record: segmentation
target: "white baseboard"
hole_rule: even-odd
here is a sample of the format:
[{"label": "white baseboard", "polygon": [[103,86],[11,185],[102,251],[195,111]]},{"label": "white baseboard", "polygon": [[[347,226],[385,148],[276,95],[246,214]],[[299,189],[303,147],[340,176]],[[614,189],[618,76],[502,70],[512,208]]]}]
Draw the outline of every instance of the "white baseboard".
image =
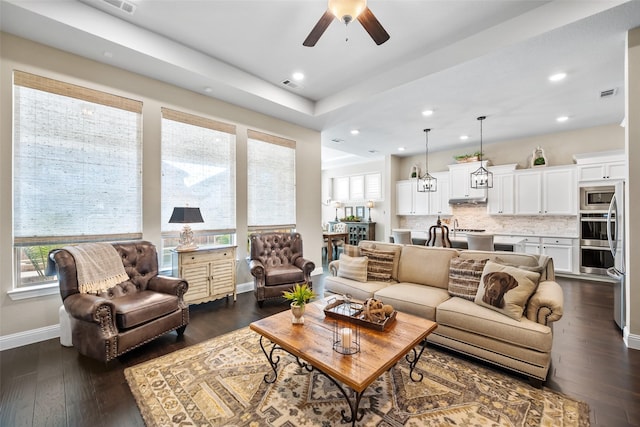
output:
[{"label": "white baseboard", "polygon": [[637,350],[640,350],[640,335],[634,334],[630,334],[629,331],[629,327],[625,326],[623,333],[624,341],[625,345],[629,348]]},{"label": "white baseboard", "polygon": [[58,324],[53,325],[26,331],[8,335],[0,336],[0,351],[6,350],[31,344],[51,339],[60,337],[60,325]]},{"label": "white baseboard", "polygon": [[311,276],[321,275],[325,272],[324,271],[322,267],[316,267],[312,273],[311,272]]},{"label": "white baseboard", "polygon": [[254,283],[252,282],[245,282],[247,283],[237,284],[236,289],[236,293],[241,293],[252,292],[254,288]]}]

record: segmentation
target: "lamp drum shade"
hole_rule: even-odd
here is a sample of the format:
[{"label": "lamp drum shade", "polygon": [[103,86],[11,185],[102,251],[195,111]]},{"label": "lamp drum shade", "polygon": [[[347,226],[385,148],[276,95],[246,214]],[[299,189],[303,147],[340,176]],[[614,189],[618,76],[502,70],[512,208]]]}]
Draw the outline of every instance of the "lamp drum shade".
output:
[{"label": "lamp drum shade", "polygon": [[204,221],[199,208],[197,207],[174,207],[169,223],[203,223]]}]

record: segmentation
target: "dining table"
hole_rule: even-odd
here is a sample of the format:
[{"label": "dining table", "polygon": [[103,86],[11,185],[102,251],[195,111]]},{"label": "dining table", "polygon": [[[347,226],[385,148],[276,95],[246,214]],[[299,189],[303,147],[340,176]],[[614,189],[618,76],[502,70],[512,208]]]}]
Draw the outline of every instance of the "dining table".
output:
[{"label": "dining table", "polygon": [[334,241],[343,240],[346,244],[348,241],[348,232],[339,232],[323,231],[323,239],[326,239],[327,243],[327,258],[329,262],[333,260],[333,251]]}]

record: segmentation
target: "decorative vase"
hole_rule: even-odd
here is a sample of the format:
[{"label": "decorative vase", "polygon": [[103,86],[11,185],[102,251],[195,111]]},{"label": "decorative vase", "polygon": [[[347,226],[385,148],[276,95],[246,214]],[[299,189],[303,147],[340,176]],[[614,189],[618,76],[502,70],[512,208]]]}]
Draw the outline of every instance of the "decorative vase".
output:
[{"label": "decorative vase", "polygon": [[291,303],[290,308],[291,306],[292,318],[292,324],[304,324],[304,316],[303,316],[305,309],[305,305],[299,305],[296,303]]}]

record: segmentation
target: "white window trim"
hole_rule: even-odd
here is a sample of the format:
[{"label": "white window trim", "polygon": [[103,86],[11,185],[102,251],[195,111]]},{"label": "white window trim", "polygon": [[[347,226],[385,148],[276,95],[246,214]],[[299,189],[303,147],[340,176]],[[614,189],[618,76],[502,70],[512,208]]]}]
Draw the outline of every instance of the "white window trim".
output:
[{"label": "white window trim", "polygon": [[7,292],[8,296],[15,301],[52,295],[59,294],[59,284],[57,281],[54,283],[49,283],[40,285],[30,286],[15,288]]}]

